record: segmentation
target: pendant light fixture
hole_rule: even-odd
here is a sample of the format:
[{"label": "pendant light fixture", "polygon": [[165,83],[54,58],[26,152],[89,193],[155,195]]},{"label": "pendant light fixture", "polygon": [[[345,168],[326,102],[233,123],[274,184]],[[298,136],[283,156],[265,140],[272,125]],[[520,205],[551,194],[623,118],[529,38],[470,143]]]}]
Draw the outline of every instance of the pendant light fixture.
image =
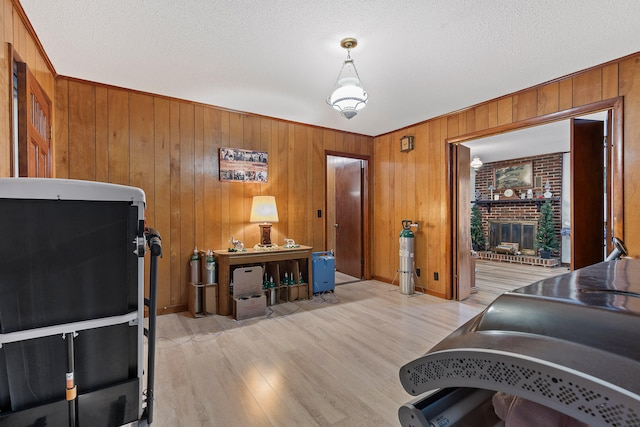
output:
[{"label": "pendant light fixture", "polygon": [[473,169],[478,170],[483,164],[483,163],[478,156],[474,156],[473,160],[470,163],[470,165]]},{"label": "pendant light fixture", "polygon": [[368,95],[363,88],[353,61],[350,56],[350,51],[357,46],[357,40],[354,38],[345,38],[340,43],[341,47],[347,49],[347,58],[344,62],[331,95],[327,99],[327,103],[340,112],[345,118],[350,119],[356,115],[358,111],[365,107],[368,99]]}]

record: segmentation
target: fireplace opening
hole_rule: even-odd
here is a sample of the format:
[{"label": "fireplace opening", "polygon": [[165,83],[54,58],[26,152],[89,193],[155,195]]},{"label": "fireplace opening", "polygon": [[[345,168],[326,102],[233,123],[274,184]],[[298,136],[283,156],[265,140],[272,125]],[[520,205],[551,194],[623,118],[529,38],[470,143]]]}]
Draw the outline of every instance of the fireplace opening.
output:
[{"label": "fireplace opening", "polygon": [[497,247],[504,243],[514,243],[518,244],[518,251],[524,255],[536,256],[535,241],[537,223],[533,221],[505,220],[507,221],[489,221],[489,250],[493,250]]}]

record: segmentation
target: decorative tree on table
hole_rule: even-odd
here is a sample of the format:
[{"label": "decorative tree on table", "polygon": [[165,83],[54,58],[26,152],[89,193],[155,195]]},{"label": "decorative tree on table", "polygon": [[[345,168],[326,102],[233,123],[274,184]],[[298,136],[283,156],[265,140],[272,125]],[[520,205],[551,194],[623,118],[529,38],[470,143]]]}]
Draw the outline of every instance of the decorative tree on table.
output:
[{"label": "decorative tree on table", "polygon": [[551,252],[553,250],[558,250],[559,244],[554,226],[553,215],[553,207],[548,199],[542,206],[540,210],[540,216],[538,220],[538,224],[535,244],[536,248],[540,249],[540,256],[543,258],[550,258]]},{"label": "decorative tree on table", "polygon": [[481,213],[478,205],[474,205],[471,210],[471,238],[473,250],[484,250],[486,247],[486,243],[485,236],[483,230]]}]

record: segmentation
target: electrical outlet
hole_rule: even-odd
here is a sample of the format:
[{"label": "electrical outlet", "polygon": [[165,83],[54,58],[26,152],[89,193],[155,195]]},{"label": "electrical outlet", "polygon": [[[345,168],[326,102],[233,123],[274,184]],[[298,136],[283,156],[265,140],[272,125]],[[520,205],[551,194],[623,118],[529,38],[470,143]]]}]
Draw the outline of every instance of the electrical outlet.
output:
[{"label": "electrical outlet", "polygon": [[420,276],[420,268],[417,268],[416,270],[416,274],[419,278]]},{"label": "electrical outlet", "polygon": [[437,281],[439,280],[439,274],[438,272],[434,272],[434,280]]}]

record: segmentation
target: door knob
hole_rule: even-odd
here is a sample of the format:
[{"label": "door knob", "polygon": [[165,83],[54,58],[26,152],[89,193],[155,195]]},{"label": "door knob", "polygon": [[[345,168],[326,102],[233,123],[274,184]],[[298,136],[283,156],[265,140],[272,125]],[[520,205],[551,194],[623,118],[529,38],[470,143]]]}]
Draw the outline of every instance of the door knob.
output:
[{"label": "door knob", "polygon": [[338,228],[338,224],[336,222],[334,225],[335,228]]}]

